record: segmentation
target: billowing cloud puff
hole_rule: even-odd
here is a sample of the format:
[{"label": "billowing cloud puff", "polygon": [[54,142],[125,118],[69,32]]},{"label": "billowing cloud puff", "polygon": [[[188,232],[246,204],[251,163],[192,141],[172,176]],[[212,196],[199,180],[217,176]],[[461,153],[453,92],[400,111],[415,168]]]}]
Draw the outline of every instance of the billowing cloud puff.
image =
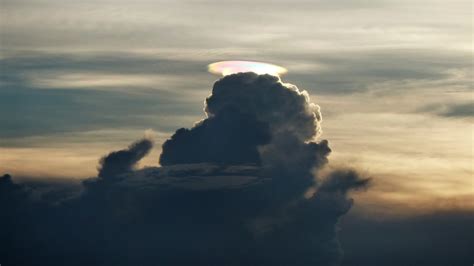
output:
[{"label": "billowing cloud puff", "polygon": [[252,163],[260,164],[260,159],[257,148],[260,145],[268,143],[270,139],[270,132],[268,126],[264,123],[256,120],[254,116],[243,114],[237,110],[222,113],[218,116],[212,117],[201,121],[191,130],[183,128],[179,129],[171,138],[163,144],[163,151],[160,158],[160,165],[166,165],[192,163],[202,163],[209,162],[229,164]]},{"label": "billowing cloud puff", "polygon": [[206,112],[210,117],[216,116],[225,111],[236,109],[244,113],[254,115],[258,121],[262,121],[268,124],[273,135],[280,134],[288,134],[297,136],[302,140],[311,140],[316,137],[320,129],[321,114],[318,106],[310,102],[309,97],[306,91],[301,91],[294,85],[282,83],[278,77],[267,75],[259,75],[251,73],[241,73],[228,76],[216,82],[213,88],[212,95],[206,99]]},{"label": "billowing cloud puff", "polygon": [[144,138],[131,144],[127,149],[112,152],[102,158],[99,163],[100,165],[98,171],[99,171],[98,176],[104,178],[108,178],[132,171],[136,165],[138,161],[147,155],[151,150],[153,146],[153,141],[148,138]]},{"label": "billowing cloud puff", "polygon": [[[306,93],[289,84],[284,84],[276,77],[251,73],[240,73],[224,77],[215,83],[212,94],[206,101],[207,118],[199,122],[192,129],[180,129],[163,144],[163,152],[160,158],[161,167],[151,167],[135,170],[136,163],[152,148],[151,140],[144,139],[132,144],[128,149],[113,152],[101,159],[98,177],[84,181],[82,185],[83,193],[75,197],[67,197],[60,200],[45,193],[34,200],[29,196],[32,190],[28,185],[15,185],[8,176],[0,179],[0,189],[8,200],[1,204],[18,208],[7,208],[6,218],[0,221],[1,228],[8,228],[7,241],[2,243],[1,260],[7,264],[91,265],[339,265],[342,255],[336,235],[336,223],[350,208],[353,202],[348,196],[349,190],[363,188],[369,181],[353,171],[335,171],[323,179],[313,174],[325,165],[330,151],[327,140],[316,141],[320,129],[321,115],[317,106],[311,103]],[[308,196],[305,192],[312,188],[316,192]]]},{"label": "billowing cloud puff", "polygon": [[[261,164],[265,155],[258,151],[268,145],[273,152],[282,147],[282,139],[290,139],[302,144],[309,141],[314,141],[320,131],[321,114],[318,106],[311,102],[306,91],[301,91],[294,85],[282,83],[277,76],[265,75],[258,75],[250,72],[230,75],[223,78],[215,83],[211,94],[206,100],[205,110],[208,118],[199,122],[191,129],[179,129],[163,146],[163,151],[160,158],[160,164],[167,165],[181,163],[199,163],[203,162],[224,163],[250,163]],[[326,145],[322,144],[325,151],[322,157],[326,156],[329,150]],[[319,160],[316,164],[322,164]],[[318,154],[318,150],[313,150]]]}]

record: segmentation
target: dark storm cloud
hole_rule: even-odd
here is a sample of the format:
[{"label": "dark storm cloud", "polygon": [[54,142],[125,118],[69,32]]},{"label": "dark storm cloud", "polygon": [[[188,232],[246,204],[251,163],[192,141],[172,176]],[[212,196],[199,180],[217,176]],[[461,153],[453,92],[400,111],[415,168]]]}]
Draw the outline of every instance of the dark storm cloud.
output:
[{"label": "dark storm cloud", "polygon": [[[1,242],[1,261],[6,264],[91,265],[300,265],[338,265],[343,257],[337,238],[337,223],[341,216],[348,212],[354,202],[347,193],[366,186],[369,180],[350,170],[339,170],[323,177],[313,175],[325,165],[330,151],[327,141],[314,142],[320,130],[321,115],[318,106],[310,102],[306,93],[289,84],[283,84],[274,76],[243,73],[225,77],[215,83],[212,95],[206,99],[206,110],[208,117],[191,129],[180,129],[163,145],[162,166],[133,171],[136,164],[151,148],[151,142],[147,138],[134,143],[127,149],[113,152],[100,160],[99,178],[92,178],[83,182],[83,193],[75,197],[36,190],[29,184],[16,185],[7,175],[0,180],[0,190],[5,200],[0,203],[5,217],[0,223],[5,241]],[[306,195],[308,190],[316,191],[311,195]]]},{"label": "dark storm cloud", "polygon": [[21,190],[22,186],[17,184],[13,183],[11,176],[8,174],[4,174],[0,179],[0,192],[1,202],[6,202],[10,200],[13,202],[16,200],[4,196],[10,196],[19,193],[21,198]]},{"label": "dark storm cloud", "polygon": [[258,145],[262,145],[268,143],[270,136],[269,129],[267,125],[248,115],[240,114],[237,111],[224,113],[199,122],[194,128],[190,130],[183,128],[178,130],[172,137],[163,144],[163,151],[160,157],[160,164],[164,165],[188,163],[214,162],[219,163],[231,163],[235,164],[244,163],[259,163],[260,159],[257,149]]},{"label": "dark storm cloud", "polygon": [[133,143],[126,149],[112,152],[100,159],[100,165],[98,169],[98,177],[105,178],[112,178],[117,176],[131,171],[135,169],[137,163],[150,152],[153,146],[153,141],[147,138],[140,140]]},{"label": "dark storm cloud", "polygon": [[369,216],[356,212],[352,212],[343,218],[340,224],[342,229],[338,234],[345,253],[343,266],[364,265],[384,265],[388,266],[411,265],[429,266],[427,265],[442,266],[450,265],[455,266],[471,265],[474,260],[474,255],[471,250],[474,238],[474,213],[470,210],[452,210],[412,215],[405,217],[388,217]]},{"label": "dark storm cloud", "polygon": [[259,75],[252,73],[240,73],[224,77],[215,83],[213,88],[212,95],[206,99],[206,112],[209,117],[218,116],[220,113],[237,109],[246,114],[255,116],[259,120],[269,124],[272,134],[286,134],[293,135],[302,140],[309,140],[316,136],[320,128],[321,114],[318,106],[311,102],[306,91],[300,91],[296,86],[289,84],[283,84],[277,77],[269,75]]},{"label": "dark storm cloud", "polygon": [[258,167],[250,165],[231,166],[209,164],[205,165],[180,165],[145,169],[114,179],[91,179],[84,183],[85,191],[79,197],[58,201],[57,197],[50,201],[46,194],[34,199],[28,184],[16,185],[10,182],[0,182],[8,193],[2,195],[8,200],[0,202],[5,219],[1,223],[3,237],[1,258],[4,263],[28,265],[36,265],[38,261],[51,265],[157,265],[308,265],[312,264],[338,265],[342,254],[336,236],[336,224],[340,216],[348,211],[352,202],[346,195],[328,190],[306,199],[295,194],[282,196],[278,192],[283,190],[284,184],[262,175]]},{"label": "dark storm cloud", "polygon": [[[160,161],[162,165],[181,163],[196,163],[203,162],[226,163],[252,163],[259,164],[276,160],[269,157],[277,157],[279,153],[291,152],[287,148],[296,150],[303,155],[306,151],[312,154],[311,163],[322,165],[329,150],[325,141],[320,144],[304,142],[313,140],[318,134],[320,130],[321,115],[318,106],[310,102],[308,95],[305,91],[299,91],[294,85],[285,85],[276,77],[268,75],[259,75],[252,73],[240,73],[225,77],[214,84],[212,94],[206,100],[205,110],[208,117],[190,129],[179,129],[172,138],[164,143]],[[318,152],[322,158],[317,157]]]}]

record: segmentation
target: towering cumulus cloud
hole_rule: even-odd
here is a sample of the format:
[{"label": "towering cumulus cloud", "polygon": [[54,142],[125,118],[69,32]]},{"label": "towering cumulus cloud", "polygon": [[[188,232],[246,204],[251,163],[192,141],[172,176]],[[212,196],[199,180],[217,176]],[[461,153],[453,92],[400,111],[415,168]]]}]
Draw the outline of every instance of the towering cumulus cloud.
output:
[{"label": "towering cumulus cloud", "polygon": [[6,219],[0,222],[8,243],[2,243],[2,262],[14,264],[86,265],[339,265],[343,256],[336,235],[337,222],[351,207],[352,201],[348,196],[349,191],[366,187],[368,181],[352,170],[337,170],[323,176],[316,174],[328,162],[327,157],[331,151],[326,140],[319,141],[321,118],[319,107],[311,102],[307,93],[273,76],[250,73],[240,73],[224,77],[215,83],[211,94],[206,100],[205,110],[207,117],[196,124],[191,129],[181,128],[164,143],[160,160],[161,167],[152,167],[136,170],[135,165],[152,148],[152,141],[145,139],[134,143],[128,149],[110,153],[101,159],[98,177],[84,181],[78,197],[45,189],[41,194],[27,184],[17,185],[7,175],[0,180],[0,190],[8,201],[0,203],[8,210]]},{"label": "towering cumulus cloud", "polygon": [[281,83],[278,77],[267,75],[259,75],[252,73],[240,73],[225,77],[214,84],[211,96],[207,98],[205,110],[208,118],[199,122],[190,130],[182,128],[175,133],[172,138],[164,143],[160,161],[161,165],[208,162],[219,163],[253,163],[270,169],[277,170],[281,173],[294,174],[294,178],[307,177],[313,168],[321,166],[327,162],[326,157],[330,151],[326,140],[319,143],[313,142],[320,133],[321,114],[319,106],[312,104],[306,91],[301,91],[294,85]]}]

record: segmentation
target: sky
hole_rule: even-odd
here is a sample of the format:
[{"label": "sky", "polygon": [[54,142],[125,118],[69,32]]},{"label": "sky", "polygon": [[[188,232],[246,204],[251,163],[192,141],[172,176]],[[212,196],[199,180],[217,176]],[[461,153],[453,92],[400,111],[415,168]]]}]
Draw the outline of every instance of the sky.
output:
[{"label": "sky", "polygon": [[224,60],[246,60],[268,62],[284,67],[289,71],[280,79],[307,91],[312,101],[320,106],[322,115],[322,139],[328,139],[331,150],[330,167],[353,167],[372,179],[370,189],[353,195],[357,203],[351,211],[364,217],[393,218],[445,212],[474,210],[473,145],[473,124],[474,119],[472,42],[473,10],[471,1],[406,0],[267,1],[126,1],[0,0],[0,174],[9,173],[16,180],[55,179],[80,180],[97,175],[98,159],[112,150],[125,147],[151,130],[156,144],[149,155],[140,162],[140,166],[159,166],[160,147],[179,127],[189,128],[204,117],[203,100],[211,94],[212,84],[220,77],[207,73],[207,64]]}]

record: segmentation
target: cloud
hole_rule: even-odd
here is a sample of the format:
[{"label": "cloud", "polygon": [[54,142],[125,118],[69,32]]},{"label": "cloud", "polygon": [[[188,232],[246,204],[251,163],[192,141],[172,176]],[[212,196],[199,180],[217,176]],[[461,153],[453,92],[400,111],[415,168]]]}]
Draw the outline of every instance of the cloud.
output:
[{"label": "cloud", "polygon": [[[4,125],[0,130],[1,139],[15,140],[30,136],[111,128],[135,127],[141,129],[145,126],[151,126],[160,131],[173,131],[179,126],[195,121],[202,104],[200,99],[208,94],[207,85],[213,79],[202,70],[209,61],[222,59],[222,57],[240,57],[246,59],[271,60],[289,67],[287,80],[296,81],[310,93],[322,96],[319,101],[324,101],[326,118],[330,110],[337,113],[348,112],[355,113],[368,110],[375,112],[385,111],[386,104],[401,101],[406,108],[392,108],[392,112],[403,112],[412,107],[415,97],[400,100],[389,96],[382,102],[379,94],[365,94],[361,97],[353,97],[354,93],[382,91],[407,95],[406,90],[419,97],[439,97],[439,94],[427,93],[423,89],[443,93],[447,91],[460,91],[467,95],[471,86],[469,53],[463,51],[415,50],[401,50],[388,48],[375,51],[328,51],[321,54],[302,50],[296,53],[293,48],[291,53],[270,51],[268,55],[260,56],[253,54],[231,54],[217,55],[193,52],[188,58],[184,58],[183,53],[158,53],[138,51],[116,52],[77,52],[57,53],[27,52],[8,54],[1,58],[2,72],[0,76],[0,121]],[[295,63],[323,65],[320,70],[306,72],[290,68]],[[110,84],[105,88],[79,85],[79,83],[99,82],[104,78],[117,85]],[[43,81],[55,81],[54,89],[45,87]],[[121,108],[125,100],[130,108]],[[361,107],[360,101],[371,102]],[[335,100],[325,101],[331,95]],[[192,78],[183,79],[182,74]],[[155,81],[159,83],[145,85]]]},{"label": "cloud", "polygon": [[335,233],[335,226],[340,216],[347,212],[353,202],[342,194],[325,191],[309,199],[282,197],[278,192],[284,188],[282,183],[259,175],[260,169],[254,165],[226,166],[209,164],[167,166],[160,168],[148,168],[123,175],[117,179],[91,179],[84,183],[85,191],[78,197],[59,202],[57,197],[51,199],[46,192],[33,200],[30,194],[33,190],[26,185],[9,184],[26,195],[22,197],[12,197],[13,191],[1,205],[12,208],[2,208],[6,218],[0,222],[8,237],[2,243],[2,260],[8,263],[21,262],[25,265],[30,265],[39,260],[50,265],[74,265],[79,263],[114,265],[154,265],[158,264],[173,265],[208,265],[212,264],[239,265],[306,265],[310,264],[337,265],[341,259],[341,251]]},{"label": "cloud", "polygon": [[[288,62],[288,80],[296,80],[300,85],[308,88],[311,92],[320,95],[340,95],[372,92],[379,94],[373,95],[367,93],[366,97],[378,97],[384,94],[406,93],[406,91],[419,93],[427,89],[431,92],[435,91],[442,93],[449,91],[469,91],[472,80],[470,75],[471,65],[467,52],[462,50],[448,51],[436,49],[388,49],[342,51],[326,52],[322,54],[297,54],[291,53],[272,56],[279,57],[281,62]],[[292,71],[291,64],[295,64],[296,61],[320,67],[312,71]]]},{"label": "cloud", "polygon": [[451,210],[447,211],[436,211],[425,214],[418,214],[406,216],[387,218],[376,216],[372,217],[356,212],[352,212],[343,219],[340,225],[342,229],[338,234],[345,251],[343,266],[364,265],[385,265],[389,266],[408,265],[433,265],[437,266],[454,265],[470,265],[474,259],[472,252],[472,241],[474,237],[474,216],[472,210]]},{"label": "cloud", "polygon": [[329,173],[327,177],[321,185],[319,189],[326,192],[338,192],[345,195],[349,191],[352,189],[357,189],[364,188],[369,184],[369,179],[361,178],[359,174],[355,170],[351,169],[338,169]]},{"label": "cloud", "polygon": [[[202,50],[229,49],[227,57],[242,58],[235,51],[246,49],[257,55],[265,54],[269,51],[284,52],[292,52],[304,50],[313,50],[320,54],[329,49],[373,49],[391,47],[396,49],[418,47],[460,48],[468,49],[470,42],[469,34],[471,30],[468,23],[470,19],[470,2],[463,0],[455,3],[440,1],[431,6],[427,6],[425,1],[339,1],[296,1],[291,4],[286,1],[245,1],[253,4],[253,8],[247,9],[240,8],[240,2],[233,1],[216,5],[213,1],[185,1],[164,6],[160,2],[138,1],[135,5],[120,0],[115,7],[110,6],[109,1],[101,1],[94,3],[73,3],[61,1],[52,1],[45,5],[40,5],[35,1],[9,1],[4,6],[5,21],[2,32],[5,40],[2,47],[11,51],[31,49],[67,50],[94,50],[98,51],[114,49],[123,51],[153,49],[159,52],[174,50],[198,49]],[[237,28],[228,17],[230,8],[234,17],[238,17],[242,20]],[[265,22],[265,31],[256,25]],[[275,42],[288,43],[283,46],[274,46]],[[339,19],[333,14],[339,14],[348,19]],[[278,20],[274,17],[285,17],[285,20]],[[403,13],[407,8],[414,12]],[[88,39],[87,43],[82,42],[84,38]],[[262,14],[261,9],[269,11]],[[150,31],[158,33],[150,35]]]},{"label": "cloud", "polygon": [[100,165],[98,171],[98,177],[105,178],[109,178],[114,177],[118,175],[132,171],[136,166],[137,163],[150,152],[153,146],[153,141],[149,138],[145,138],[131,144],[127,149],[112,152],[100,159]]},{"label": "cloud", "polygon": [[162,165],[181,163],[213,162],[218,163],[250,163],[261,164],[263,160],[268,162],[266,155],[270,156],[269,152],[259,152],[259,149],[272,149],[272,155],[284,148],[283,140],[292,139],[294,144],[308,147],[312,146],[317,154],[318,144],[305,144],[306,141],[313,141],[320,132],[321,115],[318,106],[310,102],[309,96],[306,91],[301,91],[293,85],[281,83],[277,77],[266,75],[259,75],[252,73],[240,73],[225,77],[214,84],[212,94],[206,100],[205,110],[208,118],[201,121],[191,129],[179,129],[169,140],[164,143],[160,161]]},{"label": "cloud", "polygon": [[184,128],[180,129],[168,140],[163,145],[163,151],[160,157],[160,164],[165,165],[185,163],[199,163],[204,162],[227,163],[260,163],[257,146],[265,144],[270,140],[270,135],[268,126],[249,115],[243,114],[237,112],[226,112],[217,116],[199,122],[193,129],[189,130]]},{"label": "cloud", "polygon": [[442,113],[441,114],[441,115],[449,117],[474,117],[474,103],[467,103],[465,104],[461,104],[453,105],[449,106],[447,110]]},{"label": "cloud", "polygon": [[432,113],[442,117],[463,118],[469,118],[474,117],[474,103],[470,102],[465,103],[433,104],[425,106],[418,111]]},{"label": "cloud", "polygon": [[[81,195],[42,189],[26,184],[14,184],[7,175],[0,180],[0,188],[6,200],[0,203],[6,218],[0,221],[0,228],[4,228],[5,238],[0,247],[1,263],[30,265],[39,262],[50,265],[82,265],[86,264],[117,265],[276,265],[338,265],[342,258],[342,251],[337,240],[336,227],[341,216],[348,212],[353,203],[348,192],[367,186],[368,180],[351,170],[339,170],[324,177],[314,174],[326,164],[330,149],[326,140],[316,141],[320,131],[321,115],[318,106],[312,103],[306,93],[289,84],[284,84],[276,77],[251,73],[242,73],[225,77],[215,83],[212,94],[206,101],[207,118],[199,122],[192,129],[179,129],[163,146],[163,152],[160,158],[161,167],[149,167],[137,170],[135,164],[152,149],[152,141],[146,137],[132,144],[126,149],[112,152],[101,158],[98,177],[83,181]],[[308,189],[316,190],[312,195],[304,195]]]},{"label": "cloud", "polygon": [[[169,59],[165,57],[140,53],[106,53],[82,52],[57,53],[25,52],[0,58],[2,69],[0,76],[0,122],[4,125],[0,130],[1,141],[8,139],[5,145],[14,140],[29,136],[48,135],[67,132],[72,133],[91,130],[135,128],[143,129],[144,125],[152,126],[161,131],[174,131],[183,121],[189,123],[197,119],[196,113],[201,109],[201,102],[192,100],[208,95],[207,90],[203,90],[211,79],[208,74],[196,70],[206,65],[208,61]],[[115,84],[109,84],[105,87],[97,85],[92,87],[62,81],[65,76],[78,76],[77,83],[100,83],[103,77]],[[54,82],[54,86],[45,86],[44,80]],[[187,75],[189,79],[182,79],[183,74]],[[146,86],[145,82],[156,82]],[[128,108],[122,107],[125,101]]]}]

